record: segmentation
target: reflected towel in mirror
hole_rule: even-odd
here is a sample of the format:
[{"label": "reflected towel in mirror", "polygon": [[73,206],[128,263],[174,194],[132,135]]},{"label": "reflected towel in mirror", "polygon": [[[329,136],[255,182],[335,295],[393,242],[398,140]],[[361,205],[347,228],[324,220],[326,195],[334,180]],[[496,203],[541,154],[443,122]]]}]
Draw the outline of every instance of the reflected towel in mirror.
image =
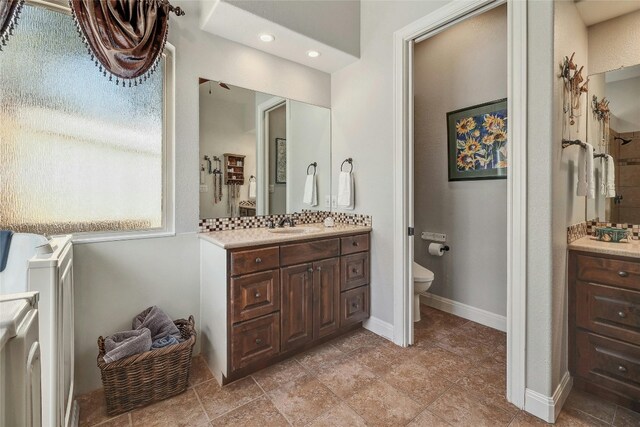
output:
[{"label": "reflected towel in mirror", "polygon": [[586,142],[584,148],[579,150],[578,159],[578,173],[577,192],[577,196],[584,196],[589,199],[595,199],[595,189],[594,162],[594,150],[592,145]]},{"label": "reflected towel in mirror", "polygon": [[307,204],[311,206],[318,206],[317,182],[315,173],[306,176],[305,189],[304,187],[303,203]]}]

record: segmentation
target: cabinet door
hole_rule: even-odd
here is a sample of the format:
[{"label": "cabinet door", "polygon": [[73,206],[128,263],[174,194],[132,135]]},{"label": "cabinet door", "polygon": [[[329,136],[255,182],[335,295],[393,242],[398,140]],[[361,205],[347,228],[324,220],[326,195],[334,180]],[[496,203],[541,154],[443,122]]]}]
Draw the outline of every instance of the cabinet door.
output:
[{"label": "cabinet door", "polygon": [[313,339],[313,269],[312,264],[308,263],[281,269],[281,280],[282,284],[281,301],[281,344],[282,352],[305,344]]},{"label": "cabinet door", "polygon": [[340,258],[333,258],[326,260],[313,263],[314,272],[313,287],[314,311],[313,309],[314,339],[318,339],[334,332],[338,329],[339,325],[340,291]]}]

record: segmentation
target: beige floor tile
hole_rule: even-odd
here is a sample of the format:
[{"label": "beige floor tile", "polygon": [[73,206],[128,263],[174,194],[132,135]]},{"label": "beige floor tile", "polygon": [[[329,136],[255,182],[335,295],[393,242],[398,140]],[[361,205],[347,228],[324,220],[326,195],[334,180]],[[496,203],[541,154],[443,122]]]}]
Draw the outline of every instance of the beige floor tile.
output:
[{"label": "beige floor tile", "polygon": [[361,364],[378,376],[383,376],[387,374],[393,365],[394,362],[397,362],[393,358],[390,351],[384,346],[377,346],[375,347],[365,347],[357,349],[349,354],[349,358]]},{"label": "beige floor tile", "polygon": [[209,421],[199,402],[197,397],[193,389],[189,389],[183,393],[174,397],[131,412],[132,424],[135,427],[139,426],[144,427],[193,427],[206,426]]},{"label": "beige floor tile", "polygon": [[307,371],[302,367],[298,361],[292,358],[262,370],[252,375],[258,384],[267,392],[276,388],[287,382],[303,377],[308,375]]},{"label": "beige floor tile", "polygon": [[290,425],[269,399],[268,396],[263,396],[244,405],[226,414],[214,419],[211,423],[212,426],[239,427],[247,427],[251,426],[260,427],[273,427],[286,426]]},{"label": "beige floor tile", "polygon": [[121,415],[97,425],[96,427],[126,427],[131,426],[131,418],[129,412]]},{"label": "beige floor tile", "polygon": [[327,364],[318,369],[316,376],[318,380],[330,389],[334,394],[343,399],[347,398],[357,391],[369,385],[375,381],[377,377],[364,366],[349,358]]},{"label": "beige floor tile", "polygon": [[488,405],[482,402],[476,395],[455,385],[442,395],[433,403],[428,407],[429,411],[443,419],[454,426],[507,426],[511,421],[515,414],[511,414],[493,405]]},{"label": "beige floor tile", "polygon": [[316,418],[320,415],[339,403],[337,397],[325,386],[320,381],[313,377],[308,376],[289,382],[274,390],[268,392],[270,398],[281,413],[294,425],[305,425]]},{"label": "beige floor tile", "polygon": [[618,406],[616,412],[613,424],[616,427],[625,427],[640,426],[640,413],[632,411],[628,409],[624,408]]},{"label": "beige floor tile", "polygon": [[332,408],[317,418],[307,426],[312,427],[364,427],[367,425],[362,417],[361,417],[347,405],[342,403]]},{"label": "beige floor tile", "polygon": [[573,389],[570,394],[565,403],[564,408],[571,409],[576,409],[601,420],[610,425],[613,421],[616,410],[616,405],[610,402],[601,399],[594,395],[586,393],[576,389]]},{"label": "beige floor tile", "polygon": [[454,384],[436,373],[435,367],[423,365],[411,360],[406,362],[394,365],[389,372],[383,379],[387,383],[404,392],[417,402],[425,406],[431,403]]},{"label": "beige floor tile", "polygon": [[382,381],[378,381],[366,388],[361,390],[348,399],[347,402],[351,408],[355,410],[366,422],[370,426],[398,426],[405,425],[414,418],[423,408],[421,405],[402,392]]},{"label": "beige floor tile", "polygon": [[296,356],[296,358],[301,365],[306,369],[313,372],[319,369],[322,365],[333,362],[342,358],[345,357],[345,353],[330,344],[325,344]]},{"label": "beige floor tile", "polygon": [[572,408],[563,409],[556,420],[555,426],[560,427],[603,427],[611,425],[586,413]]},{"label": "beige floor tile", "polygon": [[103,422],[113,417],[107,415],[106,410],[106,405],[104,391],[102,388],[83,395],[77,398],[77,400],[80,407],[79,420],[79,426],[83,427],[86,426],[92,426]]},{"label": "beige floor tile", "polygon": [[549,424],[538,418],[524,411],[520,411],[508,427],[539,427],[550,426],[553,424]]},{"label": "beige floor tile", "polygon": [[453,382],[457,381],[469,370],[474,367],[474,363],[472,361],[453,353],[439,347],[434,347],[426,350],[422,353],[416,356],[414,360],[418,363],[428,366],[434,367],[439,374]]},{"label": "beige floor tile", "polygon": [[377,335],[363,328],[362,328],[330,342],[331,344],[343,352],[348,353],[363,347],[369,347],[381,345],[388,341],[384,338]]},{"label": "beige floor tile", "polygon": [[251,377],[247,377],[225,386],[221,387],[215,379],[195,386],[194,389],[197,393],[208,416],[212,419],[214,419],[259,397],[264,394],[261,389]]},{"label": "beige floor tile", "polygon": [[475,363],[487,358],[491,356],[495,351],[496,347],[477,341],[469,339],[468,335],[459,331],[457,331],[447,335],[436,342],[436,345],[444,349],[467,359]]},{"label": "beige floor tile", "polygon": [[213,379],[213,375],[210,370],[206,363],[205,359],[200,355],[193,358],[191,363],[191,367],[189,377],[189,383],[191,386]]},{"label": "beige floor tile", "polygon": [[439,324],[433,324],[422,328],[418,328],[414,329],[414,340],[415,344],[419,346],[428,345],[433,345],[435,341],[445,338],[449,334],[458,328],[456,327],[444,327]]},{"label": "beige floor tile", "polygon": [[506,396],[506,371],[501,364],[490,359],[482,362],[477,366],[466,372],[463,376],[456,384],[462,388],[473,392],[480,397],[483,403],[496,406],[510,413],[516,413],[520,410],[515,406],[507,401]]},{"label": "beige floor tile", "polygon": [[448,427],[451,425],[427,410],[425,410],[421,413],[408,424],[408,427]]},{"label": "beige floor tile", "polygon": [[496,347],[500,345],[506,346],[506,333],[497,330],[471,321],[460,327],[460,331],[466,334],[469,338],[489,344]]}]

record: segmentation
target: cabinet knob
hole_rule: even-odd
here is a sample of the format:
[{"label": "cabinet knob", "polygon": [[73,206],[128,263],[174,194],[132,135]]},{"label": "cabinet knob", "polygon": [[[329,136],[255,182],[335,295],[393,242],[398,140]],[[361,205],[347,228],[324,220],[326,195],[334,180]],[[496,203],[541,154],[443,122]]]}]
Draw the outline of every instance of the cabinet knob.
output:
[{"label": "cabinet knob", "polygon": [[259,257],[258,256],[255,260],[255,262],[259,264],[260,263],[262,262],[261,258]]},{"label": "cabinet knob", "polygon": [[255,298],[259,298],[261,297],[261,293],[260,292],[256,292],[255,294]]},{"label": "cabinet knob", "polygon": [[352,268],[352,273],[357,274],[358,272],[358,271],[355,267],[353,270]]},{"label": "cabinet knob", "polygon": [[321,271],[322,270],[320,265],[319,267],[318,265],[317,270],[317,271]]},{"label": "cabinet knob", "polygon": [[622,373],[626,373],[627,372],[627,368],[625,366],[621,365],[618,366],[618,371]]},{"label": "cabinet knob", "polygon": [[309,267],[308,270],[308,272],[312,273],[313,271],[313,267]]},{"label": "cabinet knob", "polygon": [[628,272],[624,271],[619,271],[618,274],[619,276],[624,278],[627,277],[628,277]]},{"label": "cabinet knob", "polygon": [[353,241],[352,244],[353,246],[357,247],[358,246],[358,242],[357,241]]},{"label": "cabinet knob", "polygon": [[260,343],[261,345],[262,341],[260,338],[256,338],[255,343],[259,345]]},{"label": "cabinet knob", "polygon": [[358,303],[355,303],[355,302],[351,304],[352,308],[357,309],[358,307]]},{"label": "cabinet knob", "polygon": [[621,311],[619,313],[618,311],[618,316],[621,318],[626,318],[627,316],[625,312]]}]

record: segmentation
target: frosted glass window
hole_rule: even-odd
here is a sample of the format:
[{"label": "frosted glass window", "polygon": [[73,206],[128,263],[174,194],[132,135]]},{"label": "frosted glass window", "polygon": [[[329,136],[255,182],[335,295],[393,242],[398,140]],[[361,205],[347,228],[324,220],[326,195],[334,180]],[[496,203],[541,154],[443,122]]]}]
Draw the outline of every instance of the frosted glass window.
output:
[{"label": "frosted glass window", "polygon": [[114,231],[158,229],[163,227],[164,113],[164,61],[150,79],[136,87],[118,87],[100,72],[91,60],[70,15],[35,6],[25,5],[16,31],[0,54],[0,229],[51,234],[97,231]]}]

